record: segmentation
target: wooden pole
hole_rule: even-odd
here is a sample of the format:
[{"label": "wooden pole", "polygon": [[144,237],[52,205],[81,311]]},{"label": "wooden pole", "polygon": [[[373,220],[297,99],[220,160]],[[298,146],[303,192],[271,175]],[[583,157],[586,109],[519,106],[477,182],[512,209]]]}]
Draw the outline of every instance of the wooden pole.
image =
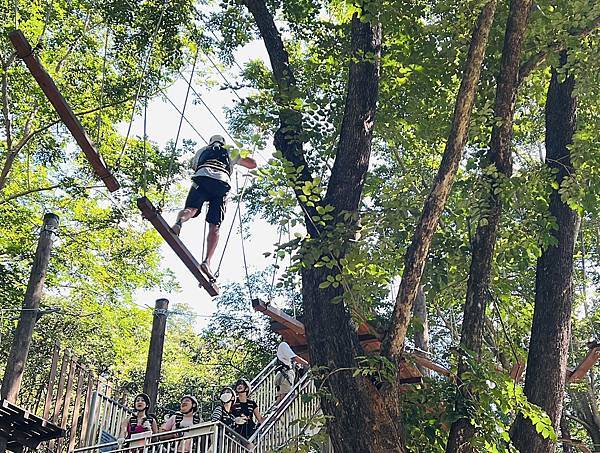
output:
[{"label": "wooden pole", "polygon": [[42,230],[40,235],[33,265],[24,300],[23,307],[17,327],[14,340],[10,351],[0,393],[2,398],[15,404],[20,387],[37,317],[52,246],[54,234],[58,227],[59,218],[55,214],[47,213],[44,217]]},{"label": "wooden pole", "polygon": [[169,301],[166,299],[157,299],[155,304],[154,316],[147,364],[143,390],[150,398],[152,408],[156,404],[161,368],[168,310]]}]

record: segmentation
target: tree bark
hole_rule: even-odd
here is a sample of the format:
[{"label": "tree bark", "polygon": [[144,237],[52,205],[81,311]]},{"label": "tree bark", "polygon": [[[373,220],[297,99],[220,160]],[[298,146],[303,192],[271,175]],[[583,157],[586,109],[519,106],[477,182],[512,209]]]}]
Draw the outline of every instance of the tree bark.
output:
[{"label": "tree bark", "polygon": [[[558,227],[552,234],[556,240],[556,244],[544,250],[536,265],[536,295],[524,390],[528,400],[544,409],[550,418],[556,431],[559,432],[560,418],[562,412],[568,351],[570,336],[573,295],[573,253],[576,236],[577,215],[561,198],[559,191],[554,189],[550,198],[550,213],[556,219]],[[565,179],[574,172],[569,149],[576,127],[576,99],[573,94],[575,83],[574,77],[569,74],[564,81],[560,81],[557,70],[553,68],[546,102],[546,165],[556,172],[556,181],[560,186]],[[552,441],[540,437],[529,421],[519,416],[515,423],[512,435],[513,442],[522,452],[541,453],[554,453],[556,446]],[[566,64],[566,53],[561,54],[561,66]]]},{"label": "tree bark", "polygon": [[38,244],[32,269],[25,296],[23,305],[12,346],[9,354],[0,394],[2,398],[15,403],[18,395],[38,313],[51,251],[54,233],[58,227],[58,216],[49,213],[44,216],[43,225]]},{"label": "tree bark", "polygon": [[[488,177],[490,189],[486,199],[490,211],[480,219],[473,242],[472,254],[461,335],[461,351],[470,351],[477,357],[481,352],[485,315],[489,294],[489,286],[494,252],[502,209],[501,199],[493,192],[503,178],[509,178],[512,173],[512,159],[511,148],[513,121],[518,83],[518,76],[522,45],[525,36],[532,0],[511,0],[503,47],[500,70],[498,77],[494,113],[495,122],[493,127],[487,160],[495,166],[496,173]],[[466,390],[463,386],[457,397],[457,410],[465,415],[452,424],[446,449],[446,453],[471,452],[470,441],[475,432],[466,412],[464,403],[468,397]],[[466,364],[461,357],[458,368],[458,378],[466,371]]]},{"label": "tree bark", "polygon": [[491,0],[483,8],[475,25],[456,102],[453,120],[443,157],[431,190],[425,203],[421,217],[415,229],[412,242],[407,251],[404,261],[405,266],[392,317],[392,323],[382,345],[382,353],[397,363],[401,356],[413,306],[434,234],[452,187],[468,136],[468,129],[488,39],[496,9],[496,0]]}]

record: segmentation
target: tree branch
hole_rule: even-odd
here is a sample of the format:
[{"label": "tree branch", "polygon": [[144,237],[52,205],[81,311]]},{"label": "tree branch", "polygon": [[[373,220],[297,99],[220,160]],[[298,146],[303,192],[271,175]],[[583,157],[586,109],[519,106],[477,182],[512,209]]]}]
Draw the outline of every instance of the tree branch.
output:
[{"label": "tree branch", "polygon": [[[521,65],[519,69],[518,82],[519,86],[531,73],[531,72],[541,65],[545,61],[548,54],[553,51],[560,51],[564,49],[567,43],[562,42],[554,42],[548,46],[548,48],[533,55]],[[571,36],[576,37],[584,37],[600,27],[600,16],[598,16],[586,27],[570,33]]]},{"label": "tree branch", "polygon": [[264,0],[244,0],[244,3],[254,18],[264,42],[273,71],[273,76],[278,87],[277,101],[280,107],[279,112],[280,125],[274,136],[274,146],[287,161],[291,162],[296,169],[302,168],[293,187],[298,202],[305,212],[305,221],[308,233],[314,237],[318,236],[318,231],[310,218],[317,214],[315,208],[306,206],[299,197],[304,195],[301,189],[304,181],[314,180],[304,157],[302,132],[302,113],[293,107],[294,100],[298,98],[299,94],[294,74],[289,61],[289,57],[275,23],[273,16],[268,10]]},{"label": "tree branch", "polygon": [[425,203],[421,217],[415,229],[412,242],[405,255],[405,266],[392,317],[392,323],[382,345],[382,353],[394,361],[398,360],[402,352],[413,306],[426,262],[431,243],[454,181],[468,136],[468,129],[488,39],[496,9],[496,0],[491,0],[483,7],[475,25],[456,102],[452,126],[440,166],[429,195]]}]

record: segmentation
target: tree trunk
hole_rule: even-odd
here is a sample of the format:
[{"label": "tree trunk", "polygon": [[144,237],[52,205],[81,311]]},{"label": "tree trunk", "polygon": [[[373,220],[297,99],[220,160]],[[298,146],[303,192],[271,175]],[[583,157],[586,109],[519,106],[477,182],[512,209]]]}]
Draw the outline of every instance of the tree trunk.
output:
[{"label": "tree trunk", "polygon": [[405,266],[392,317],[392,323],[382,345],[382,353],[397,362],[402,353],[404,342],[417,292],[435,231],[452,187],[467,139],[468,129],[488,39],[496,9],[496,0],[491,0],[483,8],[473,29],[471,42],[466,61],[460,87],[455,106],[453,121],[451,129],[439,169],[417,225],[410,245],[404,259]]},{"label": "tree trunk", "polygon": [[[576,236],[577,214],[562,201],[559,191],[554,189],[550,199],[550,213],[556,219],[558,227],[552,234],[556,240],[556,244],[547,248],[538,260],[536,270],[536,295],[524,390],[528,400],[544,409],[558,433],[563,404],[573,297],[573,253]],[[546,105],[546,162],[549,168],[556,171],[556,181],[560,186],[565,178],[574,173],[569,149],[576,127],[576,99],[573,95],[575,81],[572,75],[561,82],[557,72],[553,67]],[[540,438],[531,422],[519,416],[515,422],[512,438],[514,443],[522,452],[539,453],[554,453],[556,445],[549,440]],[[561,54],[561,65],[566,64],[566,53]]]},{"label": "tree trunk", "polygon": [[[487,197],[489,212],[480,219],[472,247],[473,252],[469,276],[461,335],[461,351],[470,351],[477,357],[481,352],[485,315],[489,294],[489,286],[494,252],[502,209],[501,201],[494,191],[501,179],[510,177],[512,173],[511,141],[522,44],[525,34],[532,0],[511,0],[510,9],[505,35],[500,70],[498,77],[494,112],[495,122],[492,131],[491,140],[487,158],[489,164],[494,164],[497,173],[489,177],[490,189]],[[457,395],[457,411],[464,413],[464,417],[460,418],[452,424],[446,450],[447,453],[464,452],[472,451],[469,441],[475,432],[466,412],[466,402],[470,395],[465,388],[461,386],[461,390]],[[462,357],[459,362],[458,379],[468,369]]]}]

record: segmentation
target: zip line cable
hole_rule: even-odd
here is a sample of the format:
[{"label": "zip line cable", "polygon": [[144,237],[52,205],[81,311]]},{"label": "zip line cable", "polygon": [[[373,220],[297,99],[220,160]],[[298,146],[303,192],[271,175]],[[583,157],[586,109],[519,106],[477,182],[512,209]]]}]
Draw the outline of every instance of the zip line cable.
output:
[{"label": "zip line cable", "polygon": [[[183,116],[185,121],[207,146],[208,140],[198,131],[187,117]],[[169,97],[163,89],[159,89],[159,90],[174,109],[181,115],[182,113],[181,111],[176,105]]]},{"label": "zip line cable", "polygon": [[148,94],[146,90],[144,106],[143,125],[143,156],[144,164],[142,167],[142,192],[145,197],[147,193],[147,170],[148,154],[147,147],[148,143],[147,128],[147,114],[148,98]]},{"label": "zip line cable", "polygon": [[138,85],[137,87],[127,132],[122,149],[115,165],[118,169],[120,162],[124,154],[127,147],[129,136],[131,132],[132,125],[135,114],[136,107],[142,86],[144,83],[147,68],[153,52],[155,41],[163,19],[167,4],[169,3],[169,0],[164,0],[159,18],[151,38],[150,47],[146,55]]},{"label": "zip line cable", "polygon": [[173,162],[175,158],[176,154],[177,146],[179,139],[189,96],[197,61],[199,51],[199,47],[197,47],[188,84],[185,98],[177,131],[175,140],[169,161],[169,165],[167,173],[167,178],[163,188],[162,196],[161,201],[158,206],[159,211],[164,205],[166,194],[167,187],[169,186],[172,175]]}]

